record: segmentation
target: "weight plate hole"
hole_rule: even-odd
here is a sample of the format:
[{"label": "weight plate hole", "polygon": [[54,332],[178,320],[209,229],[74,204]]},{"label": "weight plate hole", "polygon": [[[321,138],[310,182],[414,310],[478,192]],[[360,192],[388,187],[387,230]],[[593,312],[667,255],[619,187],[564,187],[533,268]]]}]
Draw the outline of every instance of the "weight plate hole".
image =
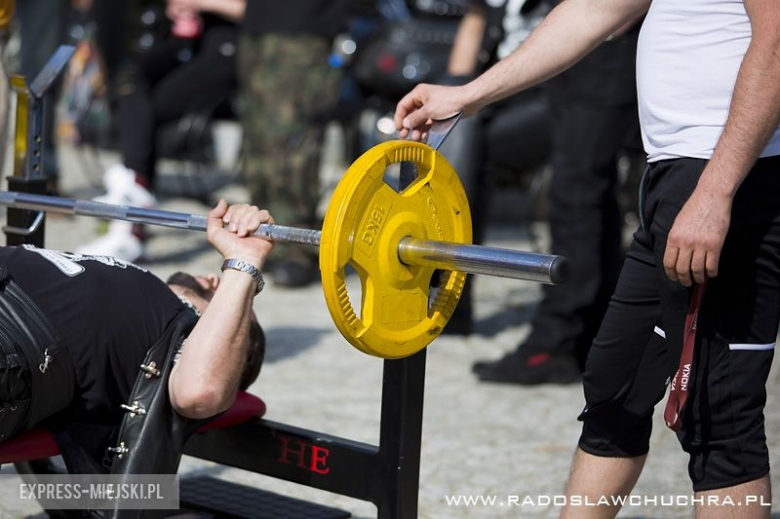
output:
[{"label": "weight plate hole", "polygon": [[[453,312],[462,293],[464,279],[458,278],[458,274],[449,271],[435,270],[432,276],[429,287],[428,310],[428,317],[431,318],[436,311],[442,312],[449,316]],[[452,279],[453,282],[449,289],[445,288]]]},{"label": "weight plate hole", "polygon": [[414,182],[418,178],[419,174],[417,162],[404,161],[391,164],[386,168],[383,177],[384,182],[394,190],[400,194],[403,190]]},{"label": "weight plate hole", "polygon": [[363,305],[362,301],[363,293],[363,281],[357,269],[352,264],[346,265],[344,270],[346,281],[346,290],[349,301],[356,315],[362,320],[362,311]]},{"label": "weight plate hole", "polygon": [[446,282],[446,273],[438,269],[434,271],[429,284],[428,305],[428,318],[433,315],[436,298],[440,291],[441,282]]}]

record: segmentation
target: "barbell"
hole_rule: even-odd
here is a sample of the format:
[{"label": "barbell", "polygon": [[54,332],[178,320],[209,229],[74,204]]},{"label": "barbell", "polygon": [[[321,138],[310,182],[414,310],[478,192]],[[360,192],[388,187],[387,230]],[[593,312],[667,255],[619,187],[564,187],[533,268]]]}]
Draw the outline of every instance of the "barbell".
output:
[{"label": "barbell", "polygon": [[[351,165],[335,189],[326,213],[322,231],[267,224],[262,224],[255,234],[266,239],[320,247],[320,269],[327,306],[338,329],[351,344],[365,353],[384,358],[399,358],[413,354],[425,347],[439,335],[451,316],[461,295],[467,273],[513,278],[545,283],[562,283],[568,275],[568,262],[564,257],[490,247],[471,245],[471,217],[464,189],[455,171],[442,155],[428,145],[410,141],[389,141],[371,148]],[[0,191],[0,205],[21,209],[114,219],[143,224],[206,231],[206,216],[7,191]],[[389,165],[405,162],[415,164],[418,173],[416,178],[399,193],[385,181],[385,172]],[[348,264],[358,272],[362,287],[361,309],[357,313],[349,298],[346,279]],[[430,286],[435,270],[441,271],[437,287]]]}]

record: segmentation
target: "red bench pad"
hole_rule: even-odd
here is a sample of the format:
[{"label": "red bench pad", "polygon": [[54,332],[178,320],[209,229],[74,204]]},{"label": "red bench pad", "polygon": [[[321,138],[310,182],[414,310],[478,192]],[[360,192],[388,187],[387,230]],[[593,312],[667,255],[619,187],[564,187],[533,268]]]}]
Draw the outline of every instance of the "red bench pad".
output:
[{"label": "red bench pad", "polygon": [[[5,442],[0,442],[0,464],[6,464],[46,458],[59,455],[59,448],[52,434],[44,428],[34,428]],[[203,432],[233,426],[264,415],[266,411],[266,405],[260,398],[241,390],[231,408],[201,428],[198,432]]]}]

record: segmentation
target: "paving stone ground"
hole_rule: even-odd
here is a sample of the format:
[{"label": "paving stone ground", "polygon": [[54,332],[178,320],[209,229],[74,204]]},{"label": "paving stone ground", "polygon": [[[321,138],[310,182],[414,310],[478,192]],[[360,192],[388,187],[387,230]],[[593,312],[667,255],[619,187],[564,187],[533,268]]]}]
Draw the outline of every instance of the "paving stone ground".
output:
[{"label": "paving stone ground", "polygon": [[[528,321],[540,296],[538,284],[483,277],[476,279],[476,333],[467,338],[442,336],[430,347],[428,355],[419,502],[420,518],[555,518],[560,509],[549,502],[561,493],[580,428],[575,419],[583,404],[581,384],[522,388],[478,383],[469,370],[475,360],[495,358],[512,349],[528,332]],[[268,359],[258,382],[251,389],[268,403],[267,418],[372,444],[378,441],[382,362],[350,348],[331,323],[319,285],[297,290],[285,290],[270,283],[254,305],[268,336]],[[662,499],[683,501],[692,495],[686,473],[687,458],[680,451],[674,437],[656,415],[651,454],[635,492],[641,503],[624,508],[620,518],[692,518],[690,506],[661,506]],[[157,228],[153,230],[146,267],[162,277],[181,269],[202,273],[217,270],[221,259],[206,246],[203,234]],[[376,517],[374,505],[186,457],[181,468],[185,474],[203,473],[351,511],[358,518]],[[73,249],[93,236],[98,225],[95,220],[57,216],[49,219],[47,247]],[[65,192],[77,197],[97,195],[73,150],[64,149],[61,157]],[[780,460],[778,392],[780,379],[775,369],[770,376],[767,427],[771,457]],[[524,249],[530,246],[526,235],[515,229],[492,225],[487,244]],[[203,213],[208,207],[193,200],[173,196],[162,201],[164,209]],[[36,516],[41,510],[32,502],[23,509],[9,509],[2,497],[8,488],[0,488],[0,517]],[[217,192],[232,201],[246,200],[246,190],[235,186]],[[447,502],[460,496],[495,501],[466,505]],[[658,506],[644,501],[657,495]],[[775,504],[776,516],[780,518],[780,504]]]}]

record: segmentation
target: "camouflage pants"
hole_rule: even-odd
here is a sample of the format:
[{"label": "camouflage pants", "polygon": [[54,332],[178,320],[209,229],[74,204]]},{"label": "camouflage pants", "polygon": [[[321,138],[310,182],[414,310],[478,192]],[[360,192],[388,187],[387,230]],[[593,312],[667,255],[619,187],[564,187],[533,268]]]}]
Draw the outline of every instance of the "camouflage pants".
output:
[{"label": "camouflage pants", "polygon": [[[309,227],[316,227],[316,208],[319,196],[319,159],[324,129],[310,123],[311,117],[335,105],[338,99],[339,72],[327,63],[331,43],[325,38],[303,35],[268,34],[259,37],[242,35],[239,46],[239,80],[244,103],[244,140],[245,172],[250,191],[252,203],[268,209],[279,224]],[[299,248],[286,250],[290,253]]]}]

